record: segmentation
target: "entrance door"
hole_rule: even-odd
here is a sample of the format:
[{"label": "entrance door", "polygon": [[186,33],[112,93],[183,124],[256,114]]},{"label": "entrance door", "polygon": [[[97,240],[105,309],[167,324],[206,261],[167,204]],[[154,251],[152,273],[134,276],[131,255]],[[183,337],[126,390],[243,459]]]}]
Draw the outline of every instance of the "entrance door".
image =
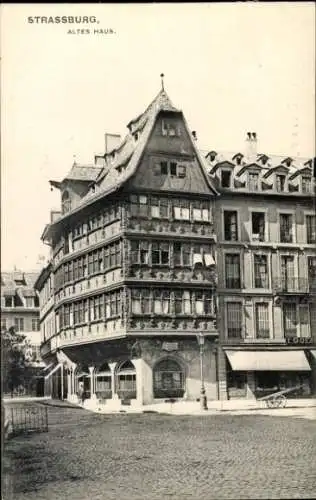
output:
[{"label": "entrance door", "polygon": [[154,398],[182,398],[184,394],[185,390],[184,385],[185,381],[185,377],[184,372],[182,368],[179,363],[174,360],[168,358],[161,361],[155,366],[153,375],[154,383],[153,391],[154,393]]}]

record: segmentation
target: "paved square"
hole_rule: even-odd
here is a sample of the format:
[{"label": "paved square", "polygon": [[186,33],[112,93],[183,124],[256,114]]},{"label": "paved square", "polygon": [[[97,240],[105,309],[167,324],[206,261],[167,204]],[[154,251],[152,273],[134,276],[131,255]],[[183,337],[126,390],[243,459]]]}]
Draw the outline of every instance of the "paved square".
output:
[{"label": "paved square", "polygon": [[74,500],[105,500],[109,499],[130,500],[201,499],[292,498],[316,498],[316,422],[299,418],[253,415],[171,416],[154,414],[132,415],[103,415],[90,413],[81,409],[49,406],[49,432],[25,437],[20,436],[9,441],[5,448],[3,500]]}]

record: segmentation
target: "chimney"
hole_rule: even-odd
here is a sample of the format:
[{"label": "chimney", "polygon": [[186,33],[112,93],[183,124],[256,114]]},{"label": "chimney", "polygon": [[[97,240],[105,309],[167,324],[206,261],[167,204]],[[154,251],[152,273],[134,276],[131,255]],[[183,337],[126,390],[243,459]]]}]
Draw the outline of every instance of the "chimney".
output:
[{"label": "chimney", "polygon": [[117,134],[113,134],[105,133],[105,154],[109,153],[114,149],[116,149],[119,145],[121,141],[121,136]]},{"label": "chimney", "polygon": [[258,156],[257,155],[257,136],[256,132],[247,132],[246,143],[246,156],[249,158]]},{"label": "chimney", "polygon": [[192,131],[192,135],[194,140],[197,141],[197,136],[196,131]]}]

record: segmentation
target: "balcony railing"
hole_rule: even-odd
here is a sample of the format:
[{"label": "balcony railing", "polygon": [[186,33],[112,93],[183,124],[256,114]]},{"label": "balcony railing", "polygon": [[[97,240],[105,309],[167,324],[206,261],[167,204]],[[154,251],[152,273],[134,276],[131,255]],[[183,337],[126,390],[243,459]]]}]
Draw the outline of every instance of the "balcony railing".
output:
[{"label": "balcony railing", "polygon": [[226,288],[231,289],[240,289],[241,287],[241,279],[239,278],[232,278],[226,277],[225,282]]},{"label": "balcony railing", "polygon": [[280,242],[283,243],[293,243],[293,238],[292,233],[285,230],[281,230],[280,235]]},{"label": "balcony railing", "polygon": [[309,293],[310,291],[311,285],[307,279],[303,278],[294,277],[292,278],[274,278],[272,281],[272,288],[275,293],[283,293],[287,294],[296,293]]}]

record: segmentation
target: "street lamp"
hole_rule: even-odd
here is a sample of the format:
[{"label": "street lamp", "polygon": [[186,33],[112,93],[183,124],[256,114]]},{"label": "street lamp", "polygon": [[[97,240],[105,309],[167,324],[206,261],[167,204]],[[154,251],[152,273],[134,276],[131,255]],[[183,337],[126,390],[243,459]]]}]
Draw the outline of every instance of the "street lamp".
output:
[{"label": "street lamp", "polygon": [[197,335],[197,339],[200,349],[200,377],[201,381],[200,400],[200,405],[202,410],[206,410],[208,409],[207,404],[207,399],[205,391],[204,382],[203,366],[204,346],[205,342],[205,338],[202,332],[201,332]]}]

